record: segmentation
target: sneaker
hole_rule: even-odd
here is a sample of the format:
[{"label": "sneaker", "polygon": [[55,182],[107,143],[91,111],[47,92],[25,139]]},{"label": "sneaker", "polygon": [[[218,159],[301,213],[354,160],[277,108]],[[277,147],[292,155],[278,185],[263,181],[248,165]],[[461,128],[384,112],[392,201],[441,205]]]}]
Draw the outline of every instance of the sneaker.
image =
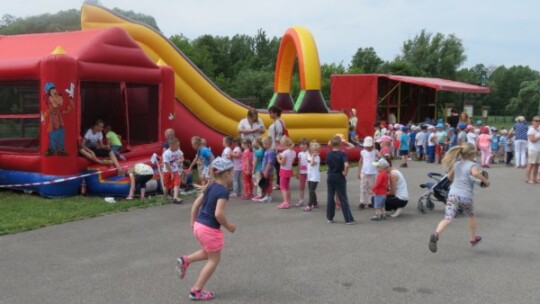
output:
[{"label": "sneaker", "polygon": [[363,209],[367,206],[365,205],[367,204],[361,203],[358,205],[358,209],[362,210]]},{"label": "sneaker", "polygon": [[260,202],[265,203],[270,203],[272,199],[270,196],[266,196],[260,200]]},{"label": "sneaker", "polygon": [[312,211],[313,207],[309,206],[305,206],[307,207],[303,208],[303,211],[308,212]]},{"label": "sneaker", "polygon": [[373,221],[379,221],[383,220],[383,215],[375,215],[371,217],[370,220]]},{"label": "sneaker", "polygon": [[253,196],[252,201],[256,201],[256,202],[260,201],[263,197],[259,195],[258,195],[254,197]]},{"label": "sneaker", "polygon": [[347,225],[353,225],[358,224],[358,221],[353,220],[349,222],[344,223]]},{"label": "sneaker", "polygon": [[189,265],[188,261],[187,263],[187,258],[184,256],[177,258],[177,262],[176,271],[180,279],[184,279],[186,274],[186,271]]},{"label": "sneaker", "polygon": [[404,164],[401,164],[400,167],[403,168],[408,168],[408,166],[405,162]]},{"label": "sneaker", "polygon": [[235,192],[231,192],[229,196],[231,198],[235,198],[239,196],[235,193]]},{"label": "sneaker", "polygon": [[175,198],[172,200],[172,203],[177,204],[181,204],[183,201],[183,199]]},{"label": "sneaker", "polygon": [[301,199],[297,202],[296,207],[302,207],[304,205],[304,201],[305,200]]},{"label": "sneaker", "polygon": [[373,203],[371,203],[367,205],[369,209],[370,208],[374,208],[374,207]]},{"label": "sneaker", "polygon": [[275,190],[280,190],[280,187],[276,185],[275,187],[274,185],[272,189]]},{"label": "sneaker", "polygon": [[397,208],[393,214],[389,216],[392,216],[390,217],[395,218],[399,216],[402,212],[403,208]]},{"label": "sneaker", "polygon": [[434,253],[438,252],[437,251],[437,245],[438,239],[439,239],[437,234],[433,234],[430,236],[429,245],[429,250]]},{"label": "sneaker", "polygon": [[473,246],[473,247],[479,243],[482,239],[483,238],[479,236],[475,236],[475,239],[470,241],[471,246]]},{"label": "sneaker", "polygon": [[332,220],[327,220],[327,223],[331,224],[335,222]]},{"label": "sneaker", "polygon": [[279,206],[278,204],[277,208],[282,209],[289,209],[290,207],[290,203],[286,201],[282,202]]},{"label": "sneaker", "polygon": [[192,288],[190,291],[189,298],[192,300],[203,300],[201,301],[211,300],[215,298],[215,296],[212,292],[205,290],[198,290],[198,291]]}]

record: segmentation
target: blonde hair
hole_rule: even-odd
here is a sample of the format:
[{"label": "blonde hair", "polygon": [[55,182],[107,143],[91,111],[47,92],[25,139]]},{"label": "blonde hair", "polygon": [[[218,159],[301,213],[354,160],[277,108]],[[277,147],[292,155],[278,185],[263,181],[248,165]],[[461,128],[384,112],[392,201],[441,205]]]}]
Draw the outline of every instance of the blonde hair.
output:
[{"label": "blonde hair", "polygon": [[454,167],[455,162],[461,159],[468,159],[476,154],[476,148],[473,144],[469,143],[464,143],[464,144],[454,147],[447,152],[444,157],[442,161],[443,166],[448,170]]},{"label": "blonde hair", "polygon": [[254,148],[258,149],[263,147],[263,142],[262,137],[256,137],[253,142],[253,148]]},{"label": "blonde hair", "polygon": [[309,145],[310,152],[311,151],[312,151],[320,149],[321,145],[316,141],[312,141]]},{"label": "blonde hair", "polygon": [[280,140],[280,142],[284,147],[289,148],[293,147],[294,145],[294,144],[290,137],[286,136],[282,136]]},{"label": "blonde hair", "polygon": [[262,141],[263,144],[267,144],[272,145],[272,137],[268,136],[267,136],[263,138]]}]

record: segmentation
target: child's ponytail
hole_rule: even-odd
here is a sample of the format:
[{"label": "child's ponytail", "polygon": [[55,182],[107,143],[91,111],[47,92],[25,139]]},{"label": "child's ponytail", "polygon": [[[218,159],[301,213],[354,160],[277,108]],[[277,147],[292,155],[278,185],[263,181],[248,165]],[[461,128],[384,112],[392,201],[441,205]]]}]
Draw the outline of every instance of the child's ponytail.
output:
[{"label": "child's ponytail", "polygon": [[454,147],[448,151],[442,161],[443,166],[446,170],[450,170],[454,165],[457,160],[467,158],[472,154],[473,154],[477,151],[476,150],[475,146],[470,143],[466,143],[459,146]]}]

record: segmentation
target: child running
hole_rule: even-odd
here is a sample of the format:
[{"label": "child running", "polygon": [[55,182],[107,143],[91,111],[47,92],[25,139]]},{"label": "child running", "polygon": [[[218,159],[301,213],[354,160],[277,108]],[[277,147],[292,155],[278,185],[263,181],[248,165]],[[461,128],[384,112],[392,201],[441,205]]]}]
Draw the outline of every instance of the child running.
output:
[{"label": "child running", "polygon": [[307,138],[301,138],[299,145],[301,150],[298,154],[298,173],[297,177],[299,180],[299,184],[300,198],[296,205],[298,207],[304,206],[304,199],[305,189],[308,172],[308,167],[309,165],[308,160],[309,156],[308,147],[309,142],[308,142]]},{"label": "child running", "polygon": [[253,155],[251,143],[250,139],[247,138],[242,140],[242,146],[243,150],[242,159],[243,185],[244,183],[244,194],[242,197],[242,199],[248,200],[252,198],[253,190]]},{"label": "child running", "polygon": [[476,234],[477,225],[473,207],[474,187],[474,182],[471,178],[471,175],[480,180],[483,187],[489,187],[490,183],[488,179],[479,171],[478,166],[474,161],[476,153],[476,149],[474,145],[470,143],[466,143],[449,150],[443,160],[443,166],[449,170],[448,175],[448,179],[452,182],[446,204],[445,217],[438,225],[434,234],[431,235],[429,241],[429,250],[434,253],[437,252],[437,244],[442,233],[454,219],[459,208],[468,216],[469,224],[469,240],[471,245],[474,246],[480,242],[482,238]]},{"label": "child running", "polygon": [[320,150],[320,144],[315,141],[312,141],[309,146],[308,163],[308,180],[309,200],[308,205],[304,209],[304,211],[310,211],[314,208],[317,208],[318,206],[316,191],[318,184],[320,181],[320,173],[319,169],[321,160],[319,156]]},{"label": "child running", "polygon": [[373,138],[368,136],[364,140],[363,145],[364,149],[360,153],[360,157],[357,176],[360,181],[360,199],[358,207],[360,209],[365,209],[366,203],[371,201],[371,189],[375,181],[377,170],[372,164],[372,162],[376,161],[380,156],[378,152],[373,148]]},{"label": "child running", "polygon": [[331,142],[332,150],[327,153],[326,160],[328,168],[327,189],[327,219],[328,223],[334,223],[334,219],[336,206],[335,195],[337,194],[339,198],[345,222],[345,224],[350,225],[357,224],[353,217],[349,207],[346,186],[346,177],[348,172],[349,166],[346,153],[341,150],[342,141],[341,137],[336,135],[337,136],[332,137]]},{"label": "child running", "polygon": [[282,209],[286,209],[290,208],[291,193],[290,188],[290,180],[293,174],[293,163],[297,153],[293,150],[294,144],[289,137],[284,135],[281,139],[280,142],[283,147],[285,147],[285,150],[277,155],[277,160],[280,165],[280,188],[283,198],[283,202],[276,208]]},{"label": "child running", "polygon": [[185,277],[187,269],[189,265],[198,261],[207,261],[205,265],[202,269],[197,280],[191,289],[189,295],[190,300],[211,300],[215,298],[214,293],[203,289],[216,269],[220,261],[221,255],[221,251],[224,245],[223,232],[220,228],[222,226],[230,232],[234,233],[236,229],[236,225],[231,223],[226,219],[225,214],[226,206],[229,199],[229,191],[228,186],[232,179],[232,172],[233,166],[232,161],[218,157],[212,163],[212,169],[215,177],[215,181],[207,185],[203,190],[201,195],[197,198],[193,204],[191,212],[191,225],[195,237],[201,245],[201,249],[189,255],[183,256],[177,259],[177,271],[181,279]]},{"label": "child running", "polygon": [[373,187],[372,190],[374,202],[375,215],[370,219],[373,221],[377,221],[386,220],[385,209],[385,204],[387,192],[388,191],[389,179],[388,169],[390,166],[388,162],[385,158],[381,158],[378,162],[373,162],[372,165],[377,168],[378,173],[377,178]]},{"label": "child running", "polygon": [[480,129],[480,135],[479,135],[477,140],[479,149],[480,149],[481,155],[481,164],[483,168],[490,168],[491,149],[491,145],[492,141],[491,136],[489,133],[489,127],[485,126]]}]

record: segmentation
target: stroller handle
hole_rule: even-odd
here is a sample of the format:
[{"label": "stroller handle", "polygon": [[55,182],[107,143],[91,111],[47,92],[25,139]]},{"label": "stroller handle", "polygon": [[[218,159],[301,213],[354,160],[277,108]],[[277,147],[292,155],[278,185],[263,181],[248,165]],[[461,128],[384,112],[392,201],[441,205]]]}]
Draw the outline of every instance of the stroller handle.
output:
[{"label": "stroller handle", "polygon": [[430,172],[426,175],[428,175],[428,177],[433,178],[442,178],[443,176],[443,174],[438,173],[434,172]]}]

